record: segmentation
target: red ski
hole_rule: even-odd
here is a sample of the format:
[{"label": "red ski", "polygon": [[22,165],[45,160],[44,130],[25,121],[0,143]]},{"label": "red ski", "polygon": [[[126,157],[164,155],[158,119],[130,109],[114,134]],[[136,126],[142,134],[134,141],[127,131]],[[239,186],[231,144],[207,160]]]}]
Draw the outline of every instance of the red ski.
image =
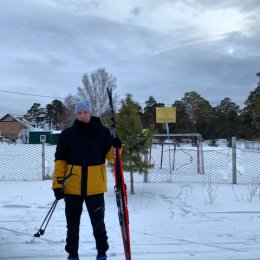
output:
[{"label": "red ski", "polygon": [[[115,186],[114,188],[118,210],[119,223],[120,223],[121,230],[124,249],[125,255],[125,260],[131,260],[130,234],[129,227],[129,218],[127,202],[127,198],[126,185],[124,179],[124,175],[122,167],[122,163],[120,153],[118,148],[114,148],[114,164],[115,182]],[[109,100],[110,108],[112,124],[112,135],[114,139],[117,135],[116,136],[115,120],[115,116],[113,107],[112,96],[112,88],[110,91],[107,87],[107,89]]]}]

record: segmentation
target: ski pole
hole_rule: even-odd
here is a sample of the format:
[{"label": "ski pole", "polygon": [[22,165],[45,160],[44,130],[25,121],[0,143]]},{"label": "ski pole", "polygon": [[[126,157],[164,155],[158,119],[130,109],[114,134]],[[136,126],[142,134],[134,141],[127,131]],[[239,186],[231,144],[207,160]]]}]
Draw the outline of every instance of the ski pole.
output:
[{"label": "ski pole", "polygon": [[[44,234],[48,224],[55,209],[58,202],[58,201],[56,198],[52,205],[46,216],[41,225],[39,229],[34,235],[34,237],[39,237]],[[45,224],[45,226],[43,229],[44,224]],[[46,225],[45,223],[46,222]]]},{"label": "ski pole", "polygon": [[[39,237],[44,234],[50,220],[58,202],[58,198],[57,200],[56,198],[52,205],[46,216],[41,225],[39,229],[34,235],[34,237]],[[61,179],[63,180],[58,180],[58,183],[63,185],[62,190],[64,191],[65,184],[67,179],[73,175],[72,173],[73,165],[70,170],[70,171],[69,175],[64,178]],[[45,224],[45,226],[46,227],[42,228],[44,225]],[[46,225],[45,223],[46,222]]]}]

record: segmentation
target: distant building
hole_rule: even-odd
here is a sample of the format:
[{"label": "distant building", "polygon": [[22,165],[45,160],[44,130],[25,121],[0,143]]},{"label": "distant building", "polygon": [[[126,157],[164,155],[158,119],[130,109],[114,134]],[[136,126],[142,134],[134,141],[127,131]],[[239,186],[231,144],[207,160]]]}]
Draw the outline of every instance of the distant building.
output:
[{"label": "distant building", "polygon": [[[40,129],[36,129],[29,131],[29,138],[27,142],[27,143],[32,144],[39,144],[43,142],[46,143],[54,145],[56,145],[59,139],[61,132],[62,131],[56,131]],[[43,140],[44,138],[44,142]]]},{"label": "distant building", "polygon": [[20,133],[25,133],[32,129],[34,129],[36,126],[37,125],[27,120],[22,116],[20,116],[12,114],[6,114],[5,116],[0,119],[0,135],[4,137],[13,141],[15,141]]}]

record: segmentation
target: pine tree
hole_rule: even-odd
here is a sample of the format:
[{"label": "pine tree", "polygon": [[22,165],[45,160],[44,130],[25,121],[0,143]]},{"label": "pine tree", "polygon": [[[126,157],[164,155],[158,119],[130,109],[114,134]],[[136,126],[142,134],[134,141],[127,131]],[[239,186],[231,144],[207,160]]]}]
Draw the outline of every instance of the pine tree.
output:
[{"label": "pine tree", "polygon": [[246,105],[244,109],[242,109],[241,116],[242,124],[243,128],[241,136],[245,138],[247,138],[260,137],[260,132],[258,128],[258,114],[260,117],[259,110],[259,102],[260,84],[258,84],[254,91],[251,91],[250,94],[245,102],[245,106]]},{"label": "pine tree", "polygon": [[188,111],[187,113],[186,108],[183,102],[179,101],[175,101],[175,103],[171,106],[175,106],[176,108],[176,123],[173,124],[173,128],[172,129],[170,124],[169,128],[170,126],[170,132],[173,133],[173,132],[178,133],[190,133],[192,128],[191,125],[189,118]]},{"label": "pine tree", "polygon": [[215,123],[216,133],[218,138],[222,138],[224,137],[230,140],[232,136],[237,136],[239,127],[240,125],[240,120],[239,115],[240,111],[239,106],[234,103],[230,98],[227,97],[222,100],[221,101],[219,105],[215,107],[216,117],[216,125]]},{"label": "pine tree", "polygon": [[158,133],[163,133],[163,125],[161,124],[156,124],[156,107],[164,107],[164,104],[162,103],[157,103],[157,102],[153,96],[150,96],[148,100],[145,102],[146,106],[144,107],[144,111],[141,118],[143,123],[143,126],[151,131]]},{"label": "pine tree", "polygon": [[202,97],[197,93],[194,91],[186,93],[185,94],[181,101],[189,118],[190,123],[192,128],[191,130],[194,132],[198,132],[199,133],[205,138],[210,138],[214,130],[213,127],[214,110],[213,109],[209,102]]},{"label": "pine tree", "polygon": [[66,122],[67,114],[67,110],[64,104],[59,100],[55,99],[56,100],[53,100],[51,104],[47,104],[46,107],[46,121],[49,125],[49,129],[53,128],[56,130],[61,130],[66,126],[67,126]]},{"label": "pine tree", "polygon": [[26,115],[27,115],[28,120],[37,124],[38,127],[44,120],[45,118],[45,109],[43,108],[41,108],[41,104],[39,103],[34,103],[30,109],[28,110]]},{"label": "pine tree", "polygon": [[151,142],[151,137],[148,133],[144,134],[143,130],[143,126],[141,120],[139,112],[140,112],[140,107],[137,103],[132,100],[131,94],[127,94],[126,98],[122,101],[122,105],[118,114],[116,118],[117,126],[117,131],[118,135],[122,140],[124,144],[122,151],[122,156],[123,166],[124,170],[130,172],[131,189],[131,194],[134,194],[134,172],[145,172],[149,167],[148,163],[146,159],[147,158],[148,148]]}]

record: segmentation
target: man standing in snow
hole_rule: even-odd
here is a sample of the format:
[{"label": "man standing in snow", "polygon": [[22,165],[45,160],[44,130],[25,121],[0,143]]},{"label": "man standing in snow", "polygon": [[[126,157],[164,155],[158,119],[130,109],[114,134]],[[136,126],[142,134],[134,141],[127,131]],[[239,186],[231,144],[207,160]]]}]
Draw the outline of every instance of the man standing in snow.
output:
[{"label": "man standing in snow", "polygon": [[55,155],[55,168],[52,186],[56,199],[65,199],[65,212],[67,224],[67,236],[65,250],[69,253],[68,260],[78,260],[79,234],[80,219],[82,212],[83,203],[85,202],[91,222],[96,243],[97,255],[97,260],[107,260],[106,252],[109,247],[107,240],[108,240],[106,229],[104,221],[105,207],[104,194],[107,190],[107,181],[105,159],[113,161],[113,147],[121,148],[121,142],[119,138],[112,138],[109,129],[103,126],[99,118],[92,115],[92,109],[90,103],[85,98],[76,103],[75,109],[76,119],[72,126],[62,131],[61,135],[58,142]]}]

